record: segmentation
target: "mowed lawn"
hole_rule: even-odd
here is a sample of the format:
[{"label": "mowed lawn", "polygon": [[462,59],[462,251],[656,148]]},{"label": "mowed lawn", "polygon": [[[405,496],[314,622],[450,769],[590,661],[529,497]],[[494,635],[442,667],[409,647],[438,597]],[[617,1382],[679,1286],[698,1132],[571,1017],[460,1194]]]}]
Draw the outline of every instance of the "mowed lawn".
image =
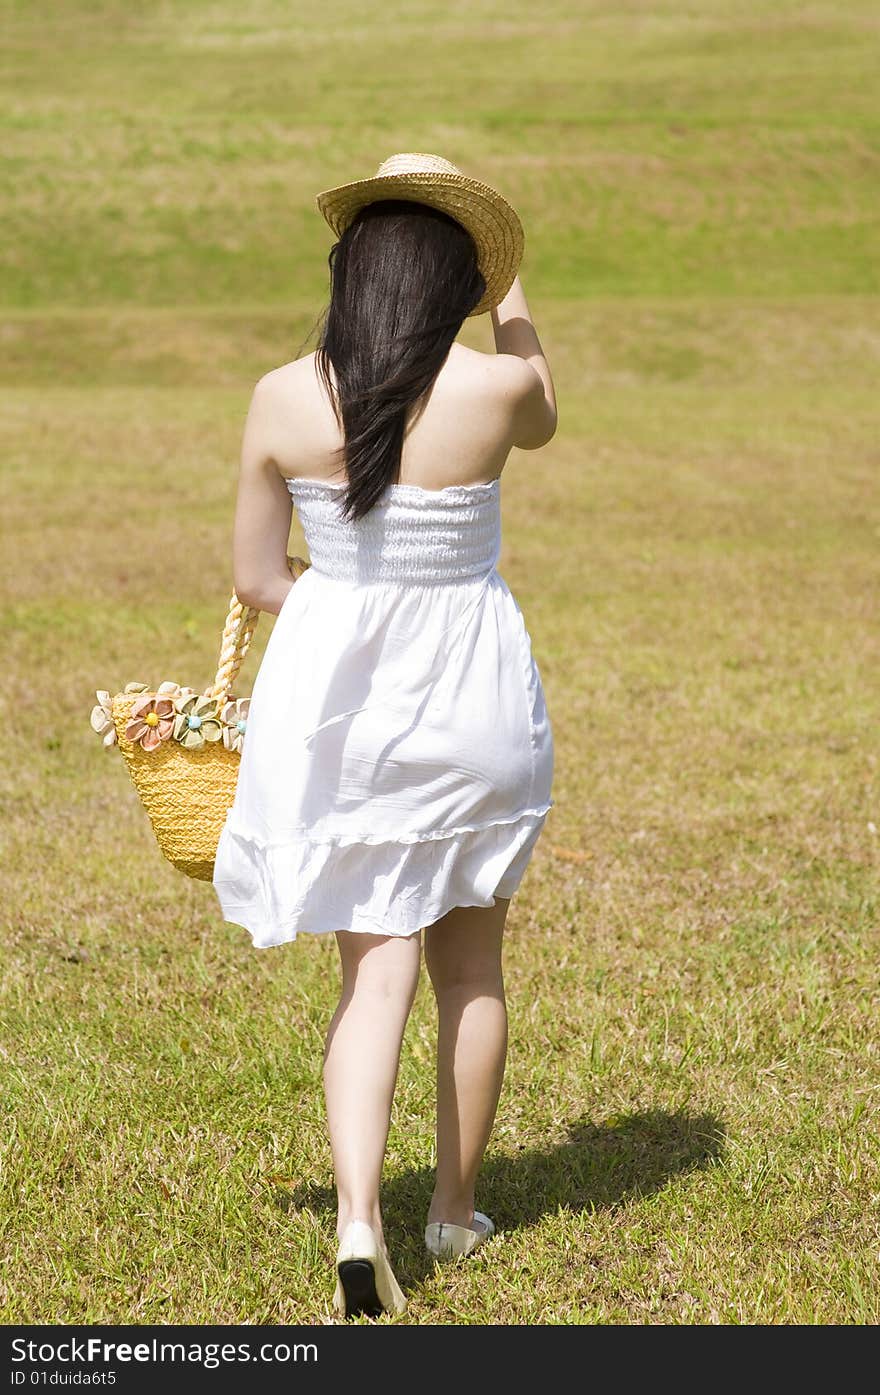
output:
[{"label": "mowed lawn", "polygon": [[[230,531],[241,430],[253,381],[270,367],[313,349],[332,237],[312,205],[316,191],[361,175],[398,149],[438,151],[507,192],[526,224],[524,285],[557,380],[561,426],[546,450],[514,453],[503,478],[503,574],[522,605],[545,686],[556,740],[555,806],[508,921],[509,1070],[476,1204],[495,1218],[499,1236],[465,1264],[434,1269],[420,1243],[432,1182],[435,1013],[425,978],[407,1032],[387,1164],[386,1230],[412,1323],[872,1323],[878,1321],[878,772],[880,527],[877,385],[880,353],[878,33],[872,5],[600,3],[410,4],[400,16],[333,0],[305,19],[286,2],[127,4],[12,4],[5,60],[2,359],[3,598],[0,1079],[0,1319],[5,1322],[316,1323],[329,1322],[335,1248],[332,1172],[321,1095],[321,1041],[339,989],[335,944],[315,937],[263,952],[220,916],[211,886],[188,881],[162,860],[117,750],[105,752],[87,722],[96,689],[172,679],[201,688],[212,679],[231,581]],[[237,692],[249,692],[272,621],[265,617]],[[490,350],[490,322],[468,322],[463,342]]]}]

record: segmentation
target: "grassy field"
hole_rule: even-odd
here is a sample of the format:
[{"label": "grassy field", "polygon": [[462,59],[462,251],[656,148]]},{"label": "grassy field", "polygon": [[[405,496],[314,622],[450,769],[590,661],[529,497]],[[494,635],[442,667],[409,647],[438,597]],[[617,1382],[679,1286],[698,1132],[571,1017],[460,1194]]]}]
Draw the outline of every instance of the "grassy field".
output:
[{"label": "grassy field", "polygon": [[[527,227],[522,278],[557,379],[561,428],[544,452],[514,454],[504,478],[503,572],[526,613],[557,739],[556,805],[509,919],[510,1065],[477,1205],[495,1218],[500,1235],[467,1264],[435,1270],[420,1246],[431,1183],[434,1015],[425,980],[407,1033],[387,1167],[386,1229],[413,1323],[869,1323],[878,1322],[878,766],[880,526],[876,396],[880,352],[878,26],[871,4],[720,3],[414,3],[392,19],[339,0],[304,18],[282,1],[52,4],[7,3],[2,337],[3,607],[0,1079],[0,1319],[8,1322],[328,1322],[335,1248],[332,1177],[320,1088],[321,1045],[338,986],[335,945],[322,938],[257,953],[245,932],[220,920],[212,888],[187,881],[162,861],[117,751],[105,753],[87,723],[95,689],[173,678],[202,688],[211,678],[230,584],[230,530],[241,425],[255,378],[303,350],[325,299],[329,233],[312,204],[316,191],[371,170],[394,150],[436,150],[507,192]],[[267,618],[238,690],[249,690],[271,622]],[[463,341],[491,348],[486,318],[467,324]]]}]

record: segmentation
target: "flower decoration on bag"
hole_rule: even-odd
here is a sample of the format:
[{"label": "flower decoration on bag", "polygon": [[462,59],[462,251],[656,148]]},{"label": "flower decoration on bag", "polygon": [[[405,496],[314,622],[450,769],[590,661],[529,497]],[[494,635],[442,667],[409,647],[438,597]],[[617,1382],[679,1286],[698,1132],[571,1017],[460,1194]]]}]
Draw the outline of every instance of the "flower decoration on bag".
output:
[{"label": "flower decoration on bag", "polygon": [[140,744],[145,751],[153,751],[172,734],[174,727],[175,709],[171,699],[145,691],[137,697],[130,710],[129,719],[125,728],[125,735],[127,740]]},{"label": "flower decoration on bag", "polygon": [[109,692],[105,690],[96,690],[97,703],[92,709],[90,715],[90,724],[93,730],[102,738],[104,746],[108,748],[116,744],[117,735],[112,713],[112,701]]},{"label": "flower decoration on bag", "polygon": [[[129,683],[124,690],[125,695],[137,695],[130,708],[124,736],[147,752],[155,751],[165,741],[172,738],[188,749],[200,749],[208,743],[222,742],[224,750],[241,754],[251,698],[238,699],[229,696],[221,708],[207,693],[199,694],[194,688],[166,680],[154,691],[142,683]],[[107,690],[97,690],[97,702],[90,711],[90,725],[108,748],[117,744],[117,733],[113,715],[113,699]]]},{"label": "flower decoration on bag", "polygon": [[223,744],[227,750],[241,753],[247,724],[250,702],[250,698],[243,699],[232,699],[226,702],[221,713],[224,724],[223,731]]},{"label": "flower decoration on bag", "polygon": [[184,699],[195,694],[196,690],[191,687],[185,686],[183,687],[175,682],[169,681],[162,682],[156,691],[156,696],[160,698],[169,698],[173,701],[180,699]]},{"label": "flower decoration on bag", "polygon": [[188,749],[198,749],[204,746],[206,742],[215,742],[221,740],[223,733],[223,727],[218,713],[216,700],[208,695],[199,695],[193,692],[182,693],[174,702],[173,707],[175,712],[173,732],[174,739]]}]

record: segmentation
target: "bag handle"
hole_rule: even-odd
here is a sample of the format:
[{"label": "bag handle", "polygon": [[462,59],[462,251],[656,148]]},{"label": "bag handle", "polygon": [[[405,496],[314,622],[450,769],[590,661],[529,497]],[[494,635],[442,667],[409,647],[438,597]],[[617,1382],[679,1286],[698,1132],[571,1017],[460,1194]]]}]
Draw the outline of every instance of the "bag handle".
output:
[{"label": "bag handle", "polygon": [[[244,606],[233,591],[221,639],[217,671],[212,685],[205,691],[204,696],[212,697],[220,707],[225,703],[247,653],[261,613],[258,607]],[[300,557],[287,555],[287,564],[295,582],[311,564]]]}]

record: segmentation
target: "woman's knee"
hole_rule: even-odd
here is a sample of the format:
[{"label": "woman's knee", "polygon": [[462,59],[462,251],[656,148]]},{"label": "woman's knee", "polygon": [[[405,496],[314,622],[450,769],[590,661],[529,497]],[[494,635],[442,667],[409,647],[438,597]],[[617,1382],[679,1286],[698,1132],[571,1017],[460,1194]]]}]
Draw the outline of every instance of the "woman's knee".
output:
[{"label": "woman's knee", "polygon": [[504,999],[504,984],[501,963],[483,962],[471,963],[466,961],[443,962],[440,966],[429,964],[429,974],[433,990],[438,1003],[469,1001],[480,997]]}]

